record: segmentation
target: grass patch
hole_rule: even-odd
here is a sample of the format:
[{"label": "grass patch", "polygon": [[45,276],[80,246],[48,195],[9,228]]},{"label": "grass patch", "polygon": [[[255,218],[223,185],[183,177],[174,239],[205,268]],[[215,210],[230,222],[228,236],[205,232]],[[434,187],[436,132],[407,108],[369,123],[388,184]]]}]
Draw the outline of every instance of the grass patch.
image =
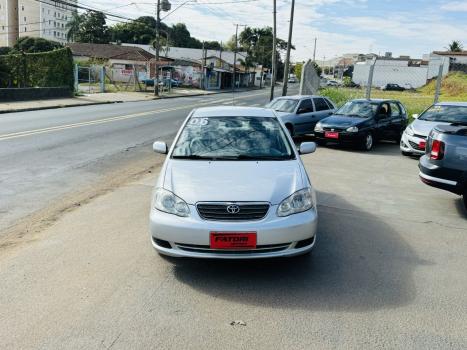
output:
[{"label": "grass patch", "polygon": [[[431,105],[434,101],[435,83],[437,82],[433,81],[425,86],[415,91],[383,91],[379,89],[373,88],[371,92],[371,98],[395,99],[400,101],[406,107],[409,117],[413,114],[419,114]],[[448,75],[443,81],[439,101],[467,101],[467,74],[456,72]],[[342,87],[336,88],[327,88],[320,89],[319,94],[328,97],[340,107],[347,101],[358,98],[365,98],[366,89],[346,88]]]}]

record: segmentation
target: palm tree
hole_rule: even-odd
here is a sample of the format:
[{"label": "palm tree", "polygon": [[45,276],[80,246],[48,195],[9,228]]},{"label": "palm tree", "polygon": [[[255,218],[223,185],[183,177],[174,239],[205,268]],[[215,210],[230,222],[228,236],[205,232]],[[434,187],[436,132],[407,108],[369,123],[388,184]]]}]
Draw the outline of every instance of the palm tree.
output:
[{"label": "palm tree", "polygon": [[66,25],[67,30],[68,28],[67,36],[67,40],[68,42],[76,40],[75,39],[75,37],[79,31],[80,26],[83,20],[83,19],[82,15],[79,15],[77,11],[74,11],[71,19]]},{"label": "palm tree", "polygon": [[463,46],[460,41],[454,40],[448,45],[447,49],[451,52],[461,52],[463,50]]}]

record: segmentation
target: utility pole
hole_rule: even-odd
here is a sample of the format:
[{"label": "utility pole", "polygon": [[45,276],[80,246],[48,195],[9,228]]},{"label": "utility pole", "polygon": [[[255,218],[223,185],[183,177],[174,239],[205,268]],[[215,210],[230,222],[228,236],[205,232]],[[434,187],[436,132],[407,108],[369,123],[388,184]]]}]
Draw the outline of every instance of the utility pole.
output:
[{"label": "utility pole", "polygon": [[245,26],[247,25],[235,24],[236,28],[235,41],[234,60],[233,67],[233,79],[232,88],[232,92],[235,92],[235,88],[236,70],[237,53],[238,49],[238,30],[239,26]]},{"label": "utility pole", "polygon": [[273,38],[272,59],[272,69],[271,84],[270,99],[271,101],[274,97],[275,78],[276,72],[276,34],[277,30],[276,23],[276,12],[277,14],[276,5],[276,0],[273,0]]},{"label": "utility pole", "polygon": [[161,10],[166,12],[171,10],[171,3],[167,0],[162,0],[157,0],[156,9],[156,40],[155,45],[156,55],[154,85],[154,95],[159,96],[159,79],[158,65],[160,57],[160,21],[161,23],[160,14]]},{"label": "utility pole", "polygon": [[286,96],[287,95],[288,83],[289,74],[290,60],[290,54],[292,38],[294,14],[295,0],[292,0],[291,9],[289,28],[288,42],[287,47],[287,52],[284,70],[283,87],[282,92],[282,96]]},{"label": "utility pole", "polygon": [[314,45],[313,58],[313,62],[315,62],[316,51],[316,47],[317,39],[316,36],[314,40]]}]

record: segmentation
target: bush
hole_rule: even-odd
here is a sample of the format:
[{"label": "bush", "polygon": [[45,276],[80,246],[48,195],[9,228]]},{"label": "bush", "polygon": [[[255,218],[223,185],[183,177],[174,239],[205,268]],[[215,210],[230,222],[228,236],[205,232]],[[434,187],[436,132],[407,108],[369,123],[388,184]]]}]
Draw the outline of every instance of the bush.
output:
[{"label": "bush", "polygon": [[74,87],[73,60],[71,51],[68,47],[44,53],[16,54],[9,54],[5,56],[0,56],[0,74],[3,74],[0,83],[0,87],[69,87],[72,91]]}]

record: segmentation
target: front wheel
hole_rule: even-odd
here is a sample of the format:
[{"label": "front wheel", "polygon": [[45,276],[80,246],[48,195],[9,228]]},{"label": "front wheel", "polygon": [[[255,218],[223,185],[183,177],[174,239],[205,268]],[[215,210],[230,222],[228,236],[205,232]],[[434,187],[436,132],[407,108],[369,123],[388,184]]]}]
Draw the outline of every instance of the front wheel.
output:
[{"label": "front wheel", "polygon": [[362,146],[363,150],[368,151],[370,151],[373,147],[373,146],[374,141],[372,133],[367,133],[364,138],[362,144]]}]

